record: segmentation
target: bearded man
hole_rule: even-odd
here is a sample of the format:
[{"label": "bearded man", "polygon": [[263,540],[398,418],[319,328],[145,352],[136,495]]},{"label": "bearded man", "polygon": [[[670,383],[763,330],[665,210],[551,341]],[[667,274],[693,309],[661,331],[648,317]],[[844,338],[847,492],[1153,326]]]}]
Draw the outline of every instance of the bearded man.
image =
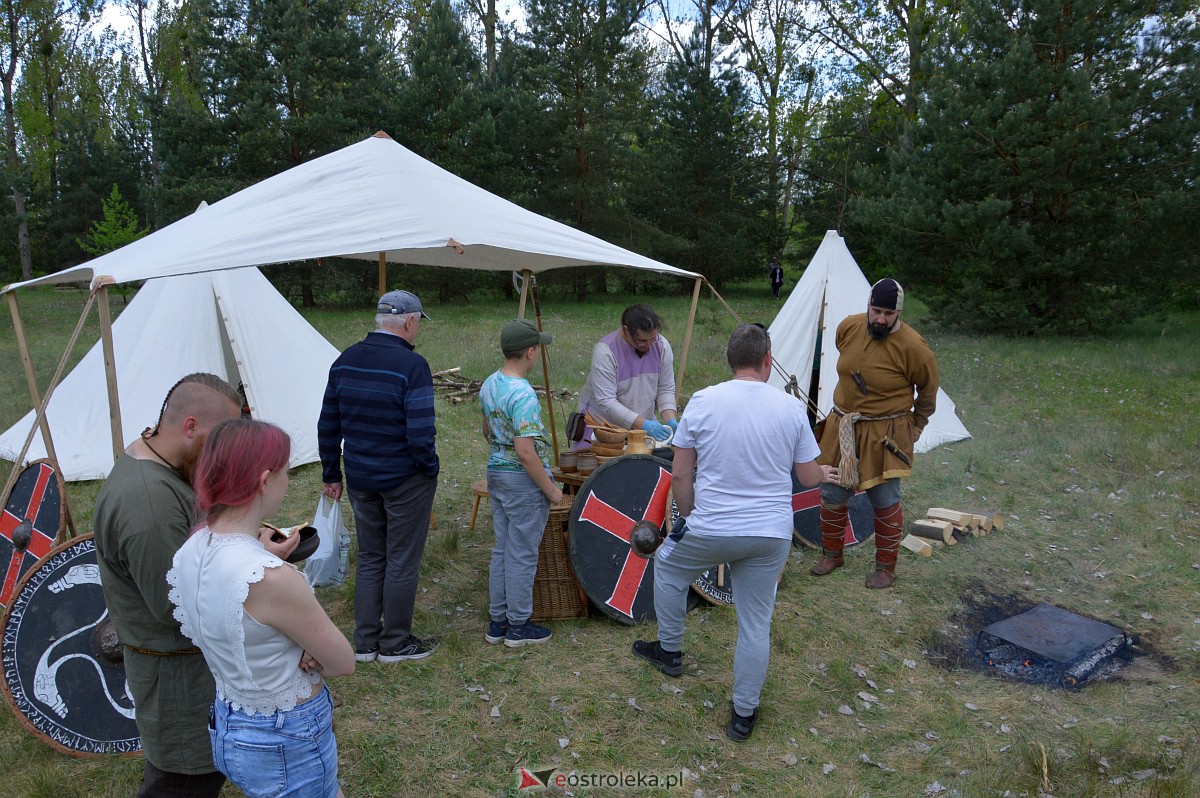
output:
[{"label": "bearded man", "polygon": [[[124,663],[145,758],[143,780],[137,796],[218,796],[226,779],[214,766],[208,734],[208,719],[216,688],[202,654],[181,632],[168,597],[167,572],[177,549],[184,543],[195,522],[192,476],[207,434],[218,422],[241,414],[242,398],[231,385],[212,374],[198,373],[185,376],[167,393],[158,422],[127,447],[97,495],[94,520],[96,551],[106,605],[123,648]],[[298,534],[282,544],[266,543],[267,548],[284,559],[298,543]]]},{"label": "bearded man", "polygon": [[936,359],[923,337],[900,320],[905,291],[896,280],[887,277],[872,286],[866,313],[849,316],[841,322],[836,332],[838,381],[834,394],[834,406],[820,437],[820,464],[838,466],[840,484],[821,486],[821,522],[823,557],[810,573],[824,577],[843,565],[844,532],[848,518],[848,503],[855,490],[865,490],[873,507],[876,551],[875,571],[866,581],[867,588],[889,588],[893,583],[903,523],[899,480],[911,476],[914,446],[934,412],[939,381]]}]

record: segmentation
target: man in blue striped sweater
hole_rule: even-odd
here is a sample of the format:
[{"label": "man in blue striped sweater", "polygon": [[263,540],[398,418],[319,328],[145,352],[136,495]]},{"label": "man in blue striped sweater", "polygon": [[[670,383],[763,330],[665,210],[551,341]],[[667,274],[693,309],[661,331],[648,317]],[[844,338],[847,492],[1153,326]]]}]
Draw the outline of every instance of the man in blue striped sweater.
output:
[{"label": "man in blue striped sweater", "polygon": [[434,391],[428,362],[413,350],[425,314],[419,299],[411,292],[396,290],[384,294],[377,303],[376,330],[346,350],[331,366],[317,429],[325,495],[337,502],[343,493],[343,459],[346,489],[354,512],[358,547],[356,572],[354,641],[357,662],[394,662],[423,659],[431,655],[434,643],[411,634],[419,571],[427,536],[439,469],[435,443]]}]

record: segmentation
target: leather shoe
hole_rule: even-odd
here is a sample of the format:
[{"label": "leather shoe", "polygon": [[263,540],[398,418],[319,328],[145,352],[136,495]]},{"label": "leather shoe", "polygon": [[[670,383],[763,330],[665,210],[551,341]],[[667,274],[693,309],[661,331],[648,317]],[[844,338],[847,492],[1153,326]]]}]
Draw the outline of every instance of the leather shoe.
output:
[{"label": "leather shoe", "polygon": [[876,569],[872,575],[866,579],[866,587],[873,589],[881,589],[890,588],[893,584],[896,578],[894,572],[882,569]]},{"label": "leather shoe", "polygon": [[811,569],[810,573],[815,576],[824,576],[843,566],[844,562],[844,557],[833,557],[823,556],[816,566]]}]

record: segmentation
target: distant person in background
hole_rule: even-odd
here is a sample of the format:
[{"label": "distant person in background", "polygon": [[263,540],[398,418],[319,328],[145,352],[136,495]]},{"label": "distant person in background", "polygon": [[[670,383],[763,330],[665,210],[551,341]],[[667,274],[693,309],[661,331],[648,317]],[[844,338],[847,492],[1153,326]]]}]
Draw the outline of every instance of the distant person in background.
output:
[{"label": "distant person in background", "polygon": [[778,260],[773,260],[769,268],[769,279],[773,297],[777,299],[780,298],[780,293],[784,278],[783,270]]},{"label": "distant person in background", "polygon": [[[191,480],[207,435],[219,422],[240,416],[243,400],[232,386],[213,374],[199,373],[186,375],[168,391],[157,423],[132,442],[115,464],[96,498],[94,523],[97,558],[106,605],[124,649],[124,665],[145,759],[139,798],[165,796],[216,797],[226,777],[214,767],[207,724],[215,693],[213,678],[198,648],[182,633],[168,596],[167,574],[176,551],[184,544],[193,525],[195,496]],[[281,544],[263,542],[279,557],[287,557],[299,542],[298,535]]]},{"label": "distant person in background", "polygon": [[337,502],[343,493],[343,460],[346,490],[354,513],[358,546],[355,593],[355,660],[391,663],[429,658],[436,642],[418,638],[411,633],[419,573],[429,528],[440,465],[435,446],[434,393],[430,366],[414,349],[424,313],[420,300],[409,291],[393,290],[379,298],[375,316],[376,330],[349,348],[332,363],[318,423],[318,439],[325,495]]},{"label": "distant person in background", "polygon": [[821,438],[821,463],[839,466],[840,484],[822,485],[820,517],[823,557],[811,571],[814,576],[826,576],[843,565],[844,532],[848,518],[848,503],[855,490],[865,490],[873,508],[876,552],[875,572],[865,581],[868,588],[887,589],[893,584],[903,524],[900,479],[911,476],[914,447],[935,409],[939,378],[935,356],[922,336],[900,321],[905,291],[896,280],[887,277],[871,287],[866,314],[851,315],[841,322],[836,331],[838,381],[834,393],[834,406],[825,424]]},{"label": "distant person in background", "polygon": [[[654,309],[646,304],[634,304],[624,310],[619,329],[605,336],[593,348],[590,371],[580,395],[579,412],[590,413],[603,421],[629,429],[642,429],[654,440],[665,441],[670,438],[677,426],[673,354],[669,342],[660,334],[661,320]],[[590,426],[581,445],[586,446],[591,438]]]},{"label": "distant person in background", "polygon": [[486,642],[515,648],[548,642],[552,634],[549,629],[529,621],[533,610],[533,589],[541,541],[552,505],[562,500],[562,492],[550,477],[550,446],[542,420],[538,396],[526,377],[540,357],[540,346],[551,342],[553,337],[525,318],[507,323],[499,336],[505,364],[485,380],[480,391],[483,433],[490,447],[486,470],[488,490],[492,503],[495,540],[489,571],[489,625],[485,635]]},{"label": "distant person in background", "polygon": [[257,534],[265,519],[279,511],[288,486],[289,437],[278,426],[239,417],[214,426],[198,461],[194,482],[201,525],[175,554],[167,577],[174,614],[184,632],[200,650],[217,683],[209,753],[218,768],[249,797],[331,798],[340,795],[332,698],[322,676],[351,675],[355,666],[354,653],[347,639],[328,617],[300,571],[266,549]]}]

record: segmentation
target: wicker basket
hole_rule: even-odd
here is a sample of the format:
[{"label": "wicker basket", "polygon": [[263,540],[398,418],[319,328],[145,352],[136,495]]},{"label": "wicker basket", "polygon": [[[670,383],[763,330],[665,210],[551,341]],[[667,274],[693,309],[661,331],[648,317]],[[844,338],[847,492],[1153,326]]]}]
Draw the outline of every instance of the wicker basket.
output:
[{"label": "wicker basket", "polygon": [[540,545],[538,564],[533,589],[533,612],[530,620],[543,621],[586,617],[588,613],[588,601],[575,575],[568,556],[568,527],[573,497],[564,497],[563,502],[551,508],[544,534]]}]

